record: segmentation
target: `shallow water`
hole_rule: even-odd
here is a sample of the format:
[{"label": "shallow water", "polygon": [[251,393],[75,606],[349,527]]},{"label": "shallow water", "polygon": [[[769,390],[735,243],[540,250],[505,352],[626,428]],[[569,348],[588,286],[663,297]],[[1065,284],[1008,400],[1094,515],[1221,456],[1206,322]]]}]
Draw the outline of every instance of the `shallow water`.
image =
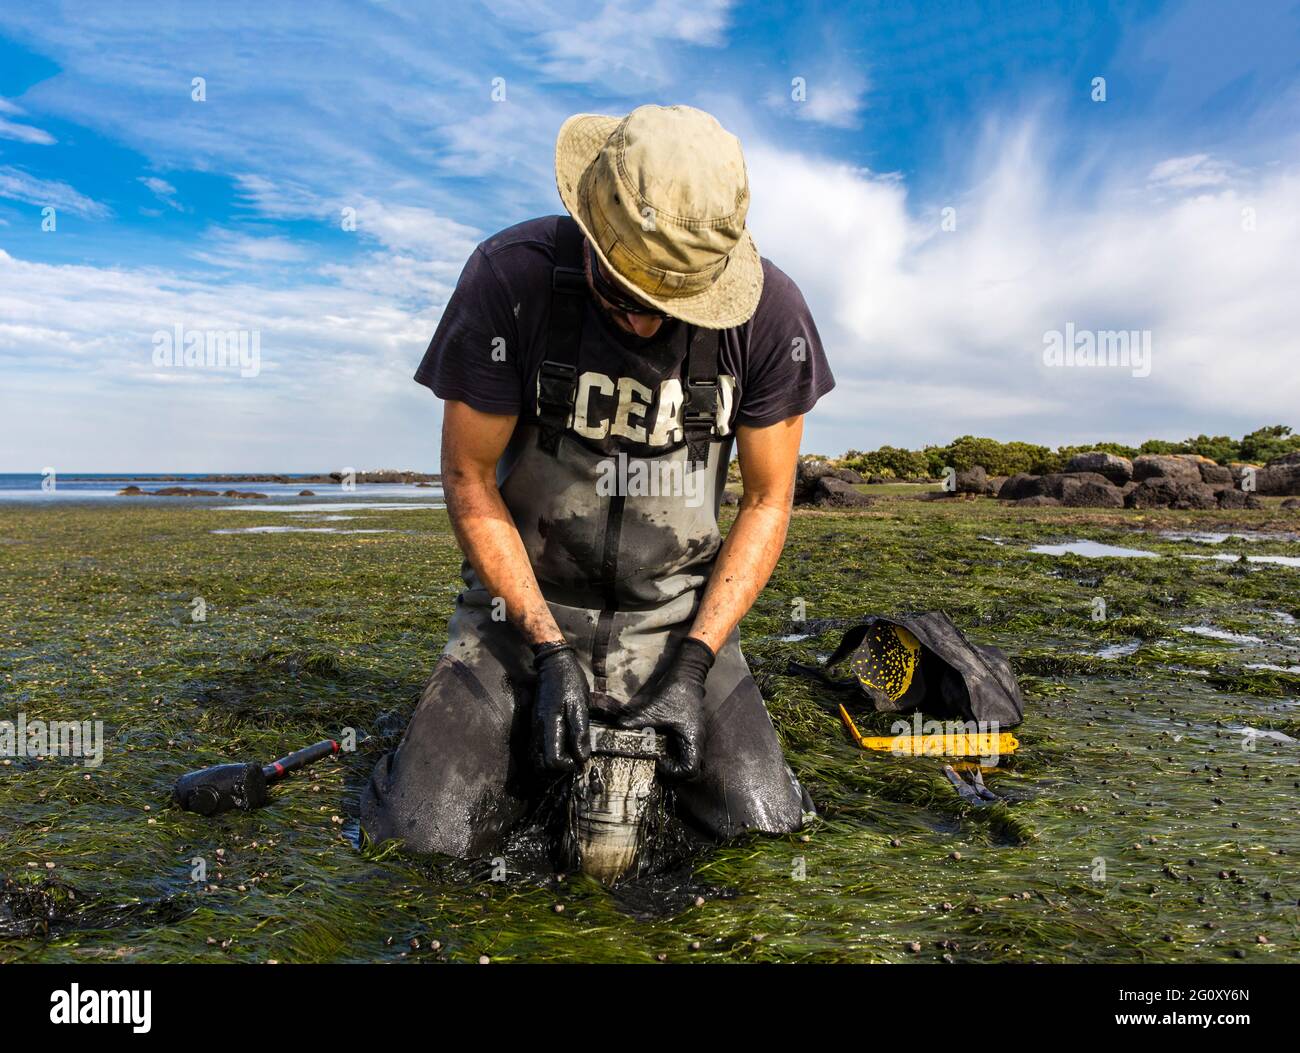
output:
[{"label": "shallow water", "polygon": [[1100,658],[1109,659],[1124,657],[1135,653],[1140,648],[1142,641],[1135,640],[1105,646],[1098,650],[1084,653]]},{"label": "shallow water", "polygon": [[1076,555],[1089,558],[1115,557],[1120,558],[1160,558],[1160,554],[1144,550],[1124,547],[1087,540],[1079,540],[1063,543],[1033,545],[1028,551],[1038,554],[1055,555]]},{"label": "shallow water", "polygon": [[1227,554],[1205,555],[1193,555],[1189,554],[1182,557],[1188,559],[1211,560],[1219,562],[1237,562],[1244,559],[1246,562],[1253,563],[1272,564],[1289,567],[1300,567],[1300,556],[1274,555],[1244,555],[1240,556]]},{"label": "shallow water", "polygon": [[[442,503],[442,490],[437,485],[422,487],[404,483],[357,483],[354,489],[344,490],[340,484],[299,481],[289,483],[213,482],[204,480],[200,474],[142,475],[62,472],[49,479],[39,474],[0,474],[0,504],[64,504],[70,502],[101,502],[113,497],[112,504],[196,503],[206,505],[219,500],[229,500],[218,495],[226,489],[263,493],[274,499],[296,499],[301,490],[311,490],[318,496],[348,501],[364,498],[404,498],[423,503]],[[218,496],[206,497],[155,496],[151,494],[120,496],[118,492],[131,484],[147,491],[174,486],[182,486],[217,491]]]},{"label": "shallow water", "polygon": [[1251,635],[1233,633],[1228,631],[1205,625],[1180,626],[1182,632],[1233,643],[1258,644],[1265,642],[1259,637]]},{"label": "shallow water", "polygon": [[1237,531],[1229,532],[1195,531],[1188,532],[1164,530],[1157,533],[1160,538],[1176,541],[1190,541],[1202,544],[1221,544],[1230,539],[1249,541],[1297,541],[1297,534],[1275,531]]},{"label": "shallow water", "polygon": [[266,504],[254,501],[233,505],[216,506],[215,511],[288,512],[298,513],[354,511],[365,510],[400,511],[404,510],[427,511],[439,509],[445,507],[440,500],[414,500],[399,502],[380,502],[359,500],[332,502],[315,502],[306,499],[301,504]]},{"label": "shallow water", "polygon": [[294,533],[359,534],[390,533],[390,529],[349,529],[326,527],[309,527],[290,525],[263,525],[249,527],[212,529],[209,533],[216,534],[259,534]]},{"label": "shallow water", "polygon": [[[1163,558],[1163,553],[1086,540],[1077,540],[1072,542],[1032,545],[1028,550],[1036,554],[1057,555],[1075,555],[1087,558]],[[1225,562],[1236,562],[1242,560],[1251,563],[1261,563],[1300,568],[1300,556],[1284,555],[1236,555],[1223,553],[1211,555],[1202,555],[1186,553],[1178,553],[1179,558]]]}]

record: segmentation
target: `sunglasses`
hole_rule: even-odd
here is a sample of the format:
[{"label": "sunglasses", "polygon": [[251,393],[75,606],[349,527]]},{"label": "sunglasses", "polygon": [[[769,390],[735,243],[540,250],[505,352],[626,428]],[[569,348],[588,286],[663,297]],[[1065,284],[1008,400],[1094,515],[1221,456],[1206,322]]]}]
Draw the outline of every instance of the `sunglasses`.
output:
[{"label": "sunglasses", "polygon": [[589,242],[587,247],[593,286],[600,297],[604,300],[617,312],[666,319],[670,317],[667,313],[646,305],[632,298],[606,276],[594,251]]}]

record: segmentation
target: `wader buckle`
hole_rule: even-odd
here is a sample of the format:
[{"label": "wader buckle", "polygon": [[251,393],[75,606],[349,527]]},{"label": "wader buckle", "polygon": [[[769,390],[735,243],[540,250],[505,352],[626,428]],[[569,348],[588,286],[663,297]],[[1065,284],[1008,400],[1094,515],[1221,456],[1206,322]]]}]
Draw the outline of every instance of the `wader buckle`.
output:
[{"label": "wader buckle", "polygon": [[701,467],[707,462],[708,446],[717,433],[716,422],[718,403],[718,391],[715,378],[700,380],[688,379],[683,417],[683,427],[687,442],[687,454],[688,470],[693,470],[697,465]]},{"label": "wader buckle", "polygon": [[574,295],[583,295],[587,293],[588,289],[585,269],[559,266],[554,266],[552,272],[553,277],[552,284],[553,290],[560,293]]},{"label": "wader buckle", "polygon": [[574,365],[548,360],[541,364],[538,375],[538,388],[537,401],[540,425],[539,444],[544,451],[553,455],[557,453],[560,437],[568,423],[568,418],[575,400],[577,383],[577,371]]}]

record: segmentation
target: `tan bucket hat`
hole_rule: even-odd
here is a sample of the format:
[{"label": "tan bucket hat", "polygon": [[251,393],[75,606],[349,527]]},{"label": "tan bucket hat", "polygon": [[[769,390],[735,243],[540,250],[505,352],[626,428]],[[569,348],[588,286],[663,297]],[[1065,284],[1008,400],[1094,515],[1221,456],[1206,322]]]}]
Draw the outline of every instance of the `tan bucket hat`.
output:
[{"label": "tan bucket hat", "polygon": [[749,200],[747,175],[740,143],[712,115],[691,107],[646,105],[623,118],[589,114],[571,116],[561,127],[556,144],[556,178],[562,202],[593,246],[605,270],[638,299],[674,317],[703,328],[718,329],[741,325],[755,313],[763,285],[761,259],[745,224]]}]

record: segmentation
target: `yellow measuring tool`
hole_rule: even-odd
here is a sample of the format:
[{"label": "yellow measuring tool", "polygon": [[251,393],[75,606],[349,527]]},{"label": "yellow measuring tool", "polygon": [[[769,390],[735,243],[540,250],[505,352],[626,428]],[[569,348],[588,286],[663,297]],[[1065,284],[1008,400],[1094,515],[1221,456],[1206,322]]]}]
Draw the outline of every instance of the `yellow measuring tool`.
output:
[{"label": "yellow measuring tool", "polygon": [[984,756],[1010,754],[1018,748],[1019,742],[1012,733],[971,732],[958,732],[921,735],[905,734],[893,736],[862,736],[844,706],[840,704],[839,711],[843,722],[856,744],[863,749],[917,756]]}]

